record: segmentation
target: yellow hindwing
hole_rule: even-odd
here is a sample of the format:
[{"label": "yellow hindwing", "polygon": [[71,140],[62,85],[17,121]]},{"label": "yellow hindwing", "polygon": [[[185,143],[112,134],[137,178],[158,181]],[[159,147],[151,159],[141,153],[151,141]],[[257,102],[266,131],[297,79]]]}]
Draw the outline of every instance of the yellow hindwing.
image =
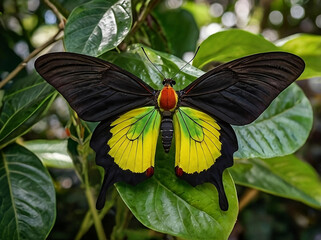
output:
[{"label": "yellow hindwing", "polygon": [[160,113],[153,107],[142,107],[130,111],[122,115],[111,124],[111,130],[112,136],[108,142],[110,148],[109,155],[114,158],[114,162],[123,170],[129,170],[135,173],[143,173],[150,167],[154,167],[154,162],[157,142],[161,119]]},{"label": "yellow hindwing", "polygon": [[215,120],[210,116],[200,111],[187,107],[181,107],[175,111],[173,119],[176,151],[175,160],[175,165],[182,169],[186,173],[190,174],[195,173],[199,173],[210,168],[215,163],[217,158],[221,155],[221,148],[222,144],[220,141],[220,132],[221,128]]}]

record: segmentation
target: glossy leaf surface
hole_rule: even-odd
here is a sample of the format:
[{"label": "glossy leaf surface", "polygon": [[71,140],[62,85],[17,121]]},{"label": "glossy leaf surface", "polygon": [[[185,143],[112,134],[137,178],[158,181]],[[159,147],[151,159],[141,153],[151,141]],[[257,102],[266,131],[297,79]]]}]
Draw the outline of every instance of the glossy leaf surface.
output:
[{"label": "glossy leaf surface", "polygon": [[197,55],[193,61],[193,66],[200,68],[202,68],[207,64],[211,62],[222,63],[230,61],[244,56],[251,55],[257,53],[273,51],[281,51],[275,45],[262,37],[242,30],[235,29],[231,29],[214,34],[209,37],[201,43],[199,51]]},{"label": "glossy leaf surface", "polygon": [[229,203],[229,210],[225,212],[219,208],[217,190],[213,185],[208,183],[193,187],[184,181],[177,178],[174,172],[174,153],[173,149],[169,154],[165,154],[162,146],[159,143],[156,159],[155,175],[150,179],[136,186],[132,186],[121,183],[117,184],[117,188],[121,196],[127,205],[138,220],[146,226],[157,231],[171,234],[186,239],[227,239],[236,221],[238,204],[235,187],[232,179],[227,171],[224,172],[223,177],[224,186]]},{"label": "glossy leaf surface", "polygon": [[74,166],[72,161],[67,151],[67,140],[34,140],[30,141],[24,142],[24,146],[38,156],[38,157],[43,163],[46,167],[61,168],[63,169],[68,168],[73,168]]},{"label": "glossy leaf surface", "polygon": [[288,155],[288,156],[266,159],[259,159],[237,160],[235,161],[235,165],[231,168],[229,170],[236,183],[245,186],[255,188],[262,191],[279,196],[296,200],[316,208],[321,208],[321,181],[316,171],[308,164],[302,161],[293,155]]},{"label": "glossy leaf surface", "polygon": [[306,97],[301,89],[296,84],[292,84],[278,96],[256,121],[248,125],[242,126],[234,126],[238,141],[239,149],[233,156],[237,158],[269,158],[291,154],[300,148],[305,142],[312,128],[313,116],[312,108],[309,101]]},{"label": "glossy leaf surface", "polygon": [[38,158],[31,152],[23,147],[16,144],[12,144],[1,150],[0,165],[0,239],[9,239],[13,240],[28,239],[40,240],[46,238],[50,231],[55,221],[56,211],[55,205],[56,203],[54,186],[47,171]]},{"label": "glossy leaf surface", "polygon": [[164,76],[161,75],[151,64],[146,58],[141,48],[141,45],[136,44],[129,47],[129,52],[120,54],[111,52],[103,56],[103,60],[104,59],[113,63],[132,73],[138,77],[155,89],[162,89],[162,82],[164,78],[172,78],[176,81],[175,90],[181,90],[198,77],[204,74],[204,72],[190,65],[188,65],[180,72],[177,71],[186,64],[186,62],[172,55],[166,53],[155,51],[147,47],[144,48],[150,60],[156,65],[159,70]]},{"label": "glossy leaf surface", "polygon": [[24,78],[15,80],[12,86],[7,91],[3,99],[3,104],[0,115],[0,146],[3,146],[14,140],[29,130],[32,125],[37,122],[44,112],[45,112],[56,95],[54,88],[53,88],[38,75],[34,73]]},{"label": "glossy leaf surface", "polygon": [[321,76],[321,36],[305,34],[299,34],[290,36],[284,39],[279,40],[275,44],[258,35],[255,35],[246,31],[235,29],[231,29],[225,31],[219,32],[212,35],[202,42],[199,52],[193,61],[193,65],[199,68],[204,68],[204,66],[210,63],[218,64],[226,62],[245,56],[263,52],[278,51],[283,51],[295,54],[302,58],[306,64],[305,70],[299,78],[298,80]]},{"label": "glossy leaf surface", "polygon": [[159,23],[162,29],[167,40],[167,43],[171,51],[175,56],[182,57],[184,53],[190,51],[194,52],[196,48],[196,43],[199,36],[199,32],[198,27],[194,19],[193,15],[189,12],[183,9],[166,10],[166,12],[160,9],[157,11],[155,11],[155,16]]},{"label": "glossy leaf surface", "polygon": [[132,23],[131,2],[130,0],[114,0],[110,1],[100,0],[93,0],[74,9],[68,19],[65,29],[65,37],[64,41],[66,50],[72,52],[80,53],[93,56],[98,56],[117,46],[126,36],[130,29]]}]

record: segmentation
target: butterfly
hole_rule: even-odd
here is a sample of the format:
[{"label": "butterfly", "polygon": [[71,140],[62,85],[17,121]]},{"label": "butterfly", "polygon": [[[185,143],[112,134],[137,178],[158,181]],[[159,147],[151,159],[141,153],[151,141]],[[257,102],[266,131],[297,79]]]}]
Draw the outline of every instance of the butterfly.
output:
[{"label": "butterfly", "polygon": [[303,60],[297,56],[286,52],[275,52],[261,53],[240,58],[221,65],[206,73],[181,90],[174,91],[175,80],[164,78],[162,90],[155,90],[139,78],[131,73],[109,62],[90,56],[65,52],[47,54],[39,57],[35,63],[35,67],[39,74],[60,93],[83,120],[89,121],[100,122],[94,131],[89,145],[96,153],[96,164],[105,168],[105,175],[96,205],[97,209],[103,208],[106,200],[106,193],[108,188],[115,183],[120,181],[135,185],[151,177],[154,173],[156,146],[160,134],[165,153],[169,152],[173,138],[175,142],[175,165],[173,169],[178,177],[186,181],[193,186],[208,182],[212,183],[217,189],[219,198],[219,206],[224,211],[228,210],[228,202],[224,189],[222,178],[223,171],[233,165],[233,153],[238,150],[237,138],[231,125],[245,125],[254,121],[282,91],[298,78],[304,69],[305,65]]}]

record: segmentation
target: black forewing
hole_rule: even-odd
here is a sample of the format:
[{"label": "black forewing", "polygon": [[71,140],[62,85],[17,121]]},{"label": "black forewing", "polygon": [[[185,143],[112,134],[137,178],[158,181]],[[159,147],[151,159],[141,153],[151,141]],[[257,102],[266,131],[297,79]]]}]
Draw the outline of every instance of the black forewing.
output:
[{"label": "black forewing", "polygon": [[193,82],[180,92],[180,106],[187,106],[198,109],[229,123],[235,125],[244,125],[252,122],[268,107],[275,97],[288,86],[298,78],[303,71],[305,65],[302,59],[292,54],[283,52],[271,52],[257,54],[241,58],[221,65],[205,74]]},{"label": "black forewing", "polygon": [[154,105],[154,90],[140,79],[132,74],[106,61],[93,57],[72,53],[62,52],[60,53],[49,53],[38,58],[35,63],[35,68],[43,78],[57,89],[65,98],[73,109],[78,113],[79,117],[87,121],[100,121],[111,118],[139,106],[150,105]]}]

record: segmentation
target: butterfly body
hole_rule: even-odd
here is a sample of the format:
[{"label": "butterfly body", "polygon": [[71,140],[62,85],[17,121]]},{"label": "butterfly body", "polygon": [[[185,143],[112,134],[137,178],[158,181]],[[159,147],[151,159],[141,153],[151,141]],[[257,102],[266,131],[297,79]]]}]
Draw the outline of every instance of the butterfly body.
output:
[{"label": "butterfly body", "polygon": [[163,89],[158,93],[157,102],[159,111],[160,110],[162,118],[161,123],[160,129],[161,133],[163,147],[165,152],[168,153],[170,149],[172,141],[173,135],[173,115],[175,110],[176,110],[178,102],[178,96],[175,90],[173,89],[172,84],[173,81],[170,79],[166,79],[162,82],[165,83]]},{"label": "butterfly body", "polygon": [[177,176],[194,186],[207,182],[212,183],[217,189],[220,207],[223,211],[228,209],[228,202],[225,193],[222,178],[223,171],[233,165],[233,154],[238,148],[236,136],[230,124],[237,125],[249,124],[260,116],[278,94],[298,78],[304,69],[304,61],[293,54],[281,52],[271,52],[247,56],[221,65],[206,73],[191,83],[183,89],[176,92],[173,88],[175,81],[171,79],[164,79],[162,88],[159,92],[134,75],[109,62],[85,55],[69,53],[53,53],[42,56],[36,60],[35,66],[40,75],[58,90],[66,99],[81,118],[87,121],[95,121],[100,122],[94,131],[91,139],[90,146],[96,153],[96,164],[105,168],[105,174],[101,190],[96,205],[99,210],[104,206],[107,189],[115,183],[121,181],[135,185],[152,176],[154,172],[155,158],[157,141],[160,133],[165,152],[169,152],[173,138],[175,142],[175,164],[173,168]]}]

